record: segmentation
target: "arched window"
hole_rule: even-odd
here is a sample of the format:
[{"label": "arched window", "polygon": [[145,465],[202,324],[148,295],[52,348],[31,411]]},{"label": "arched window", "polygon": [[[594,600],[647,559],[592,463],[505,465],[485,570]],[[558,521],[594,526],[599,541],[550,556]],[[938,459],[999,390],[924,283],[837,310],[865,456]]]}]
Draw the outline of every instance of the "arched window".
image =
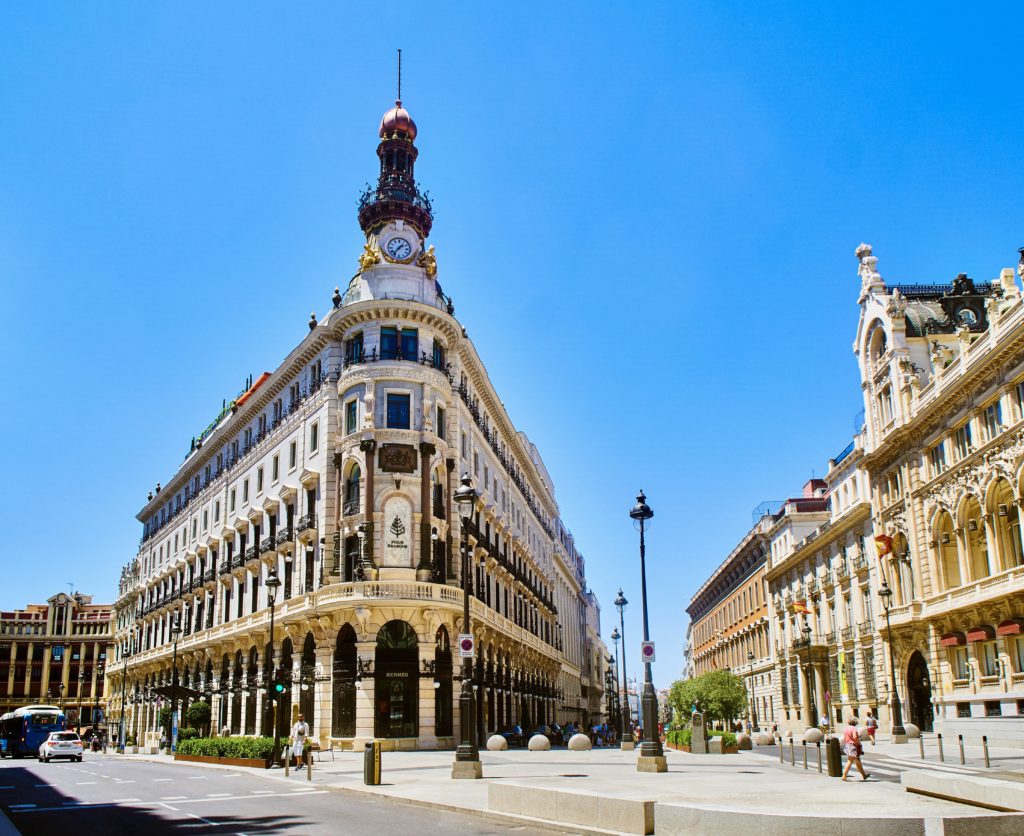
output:
[{"label": "arched window", "polygon": [[974,496],[968,496],[961,505],[960,518],[964,532],[964,542],[967,554],[967,560],[971,581],[987,577],[991,574],[988,551],[988,545],[984,522],[982,518],[980,502]]},{"label": "arched window", "polygon": [[351,625],[344,624],[338,634],[333,661],[332,694],[332,721],[331,736],[336,737],[354,737],[356,728],[356,634]]},{"label": "arched window", "polygon": [[939,565],[943,583],[945,589],[952,589],[962,585],[962,579],[960,569],[958,546],[951,515],[944,510],[939,516],[936,523],[936,545]]},{"label": "arched window", "polygon": [[360,488],[361,470],[358,464],[353,463],[351,468],[345,481],[344,494],[344,516],[350,516],[358,514],[360,509]]},{"label": "arched window", "polygon": [[1024,561],[1024,549],[1022,545],[1020,518],[1010,482],[1005,479],[997,479],[989,493],[988,511],[991,516],[995,533],[995,548],[997,555],[993,563],[1003,570],[1022,565]]},{"label": "arched window", "polygon": [[450,737],[453,733],[453,689],[452,684],[453,664],[448,632],[442,625],[437,631],[435,639],[435,733],[437,737]]}]

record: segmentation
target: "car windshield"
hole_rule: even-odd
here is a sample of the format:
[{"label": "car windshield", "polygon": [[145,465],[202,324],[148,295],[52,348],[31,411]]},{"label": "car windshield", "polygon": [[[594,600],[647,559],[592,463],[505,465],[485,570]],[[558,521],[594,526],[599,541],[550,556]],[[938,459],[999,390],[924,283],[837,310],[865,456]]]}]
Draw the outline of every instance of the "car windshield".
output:
[{"label": "car windshield", "polygon": [[65,732],[61,733],[52,733],[49,739],[55,741],[78,741],[79,737],[76,733],[70,732]]}]

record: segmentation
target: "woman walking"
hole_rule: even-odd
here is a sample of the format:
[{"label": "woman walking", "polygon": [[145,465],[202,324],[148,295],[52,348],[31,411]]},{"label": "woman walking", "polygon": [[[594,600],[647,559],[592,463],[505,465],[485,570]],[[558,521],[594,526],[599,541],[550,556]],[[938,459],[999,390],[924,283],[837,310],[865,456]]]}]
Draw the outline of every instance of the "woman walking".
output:
[{"label": "woman walking", "polygon": [[862,776],[862,780],[867,780],[870,776],[865,771],[861,762],[861,757],[863,750],[857,725],[856,717],[850,717],[844,733],[842,748],[848,759],[842,778],[843,781],[847,781],[851,767],[855,765]]}]

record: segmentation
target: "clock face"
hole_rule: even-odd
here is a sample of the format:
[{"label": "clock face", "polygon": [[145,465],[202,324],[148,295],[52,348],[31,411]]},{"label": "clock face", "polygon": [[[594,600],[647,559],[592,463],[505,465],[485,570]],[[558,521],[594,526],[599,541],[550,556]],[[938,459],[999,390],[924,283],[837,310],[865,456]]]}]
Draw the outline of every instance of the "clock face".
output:
[{"label": "clock face", "polygon": [[408,259],[412,253],[412,246],[409,241],[401,237],[396,237],[389,240],[386,245],[386,253],[393,259],[400,261]]},{"label": "clock face", "polygon": [[977,323],[977,317],[975,313],[972,309],[966,307],[961,309],[958,313],[959,318],[962,323],[969,326],[973,325]]}]

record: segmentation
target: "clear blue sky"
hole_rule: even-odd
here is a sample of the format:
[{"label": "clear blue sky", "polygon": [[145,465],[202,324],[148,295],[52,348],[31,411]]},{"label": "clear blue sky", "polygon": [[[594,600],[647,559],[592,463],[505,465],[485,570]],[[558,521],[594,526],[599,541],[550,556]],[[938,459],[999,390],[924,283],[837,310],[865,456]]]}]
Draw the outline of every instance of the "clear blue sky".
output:
[{"label": "clear blue sky", "polygon": [[988,281],[1024,247],[1020,4],[726,3],[355,4],[301,3],[8,3],[0,14],[0,286],[4,541],[0,607],[42,600],[69,583],[111,601],[120,567],[135,554],[140,528],[134,518],[149,488],[173,474],[190,441],[249,375],[273,369],[306,332],[308,313],[327,311],[334,286],[351,277],[362,245],[354,205],[361,186],[375,176],[376,123],[394,96],[394,48],[405,50],[404,100],[420,126],[418,175],[435,199],[439,273],[515,422],[537,442],[555,481],[562,512],[582,548],[609,634],[619,584],[628,594],[629,670],[639,672],[640,605],[637,536],[625,512],[642,486],[657,514],[648,549],[652,633],[658,643],[657,682],[666,686],[681,668],[686,606],[692,593],[748,529],[757,503],[790,495],[848,443],[861,402],[851,344],[858,314],[854,247],[870,241],[889,282],[945,282],[961,271]]}]

